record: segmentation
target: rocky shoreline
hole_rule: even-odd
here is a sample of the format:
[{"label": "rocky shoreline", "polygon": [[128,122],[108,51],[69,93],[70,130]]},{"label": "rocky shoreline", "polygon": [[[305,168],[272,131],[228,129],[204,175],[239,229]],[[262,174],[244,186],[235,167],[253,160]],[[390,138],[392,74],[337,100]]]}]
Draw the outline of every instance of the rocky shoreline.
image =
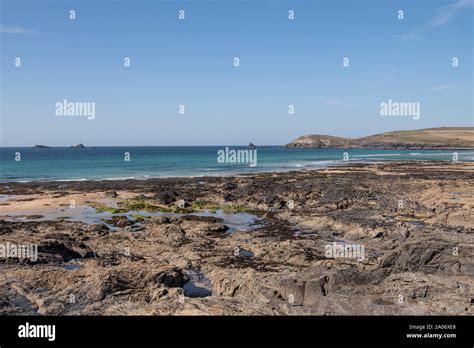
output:
[{"label": "rocky shoreline", "polygon": [[[302,171],[218,177],[107,181],[0,183],[0,244],[37,245],[38,259],[0,257],[0,315],[32,314],[47,315],[199,315],[387,315],[474,314],[474,173],[472,163],[455,163],[427,161],[356,164],[316,171]],[[221,211],[237,216],[247,214],[256,218],[248,229],[229,229],[225,221],[213,214]],[[69,218],[79,210],[86,216],[100,212],[109,214],[107,223],[88,223]],[[57,211],[65,216],[44,220],[44,215]]]}]

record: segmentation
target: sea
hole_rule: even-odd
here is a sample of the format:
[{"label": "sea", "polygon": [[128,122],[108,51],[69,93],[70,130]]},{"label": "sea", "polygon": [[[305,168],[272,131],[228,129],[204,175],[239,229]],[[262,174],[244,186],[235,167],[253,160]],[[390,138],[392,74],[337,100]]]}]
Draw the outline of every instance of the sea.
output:
[{"label": "sea", "polygon": [[[458,161],[474,162],[474,150],[404,150],[340,149],[290,149],[277,146],[257,146],[256,151],[256,163],[238,163],[229,156],[219,161],[219,151],[225,151],[225,146],[134,146],[118,147],[88,147],[81,149],[62,147],[40,148],[24,147],[0,147],[0,182],[97,180],[140,179],[171,177],[221,176],[248,173],[289,171],[294,170],[309,170],[353,163],[405,160],[416,161],[422,160],[445,161],[453,161],[456,152]],[[252,150],[245,146],[229,146],[228,150]],[[240,160],[246,160],[245,156],[241,156]]]}]

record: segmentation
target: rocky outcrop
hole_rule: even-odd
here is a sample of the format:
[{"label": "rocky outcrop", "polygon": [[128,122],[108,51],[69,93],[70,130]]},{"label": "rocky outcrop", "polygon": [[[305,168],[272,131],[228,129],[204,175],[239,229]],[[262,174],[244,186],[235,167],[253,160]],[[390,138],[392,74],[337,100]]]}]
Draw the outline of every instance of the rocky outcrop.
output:
[{"label": "rocky outcrop", "polygon": [[[131,195],[149,197],[150,203],[167,202],[172,207],[177,197],[185,197],[191,206],[239,207],[258,216],[258,223],[249,230],[229,230],[222,219],[189,214],[149,217],[135,222],[119,214],[111,218],[114,227],[70,221],[11,221],[7,216],[0,220],[0,243],[38,244],[39,259],[35,262],[14,258],[0,258],[0,314],[85,315],[399,315],[474,315],[474,230],[468,222],[472,214],[474,183],[470,166],[463,163],[437,163],[420,161],[371,164],[352,164],[344,167],[314,171],[224,177],[195,178],[185,179],[152,179],[141,181],[71,182],[67,188],[75,192],[102,191],[107,200],[122,200]],[[56,192],[60,183],[9,183],[7,189],[23,193]],[[342,254],[328,253],[335,246],[349,246]],[[168,192],[171,198],[167,199],[156,192]],[[113,190],[121,193],[114,198],[108,192]],[[232,196],[230,202],[224,199],[230,192]],[[131,222],[140,230],[129,229]]]}]

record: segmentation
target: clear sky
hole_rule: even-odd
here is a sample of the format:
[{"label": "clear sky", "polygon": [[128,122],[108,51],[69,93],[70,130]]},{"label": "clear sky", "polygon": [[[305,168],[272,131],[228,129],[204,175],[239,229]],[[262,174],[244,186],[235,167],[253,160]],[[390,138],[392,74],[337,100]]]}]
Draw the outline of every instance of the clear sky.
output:
[{"label": "clear sky", "polygon": [[[316,133],[353,137],[394,130],[446,126],[473,126],[473,0],[408,0],[244,1],[231,0],[209,1],[164,1],[126,0],[118,1],[0,0],[1,74],[1,146],[27,146],[42,144],[57,146],[83,143],[87,146],[116,145],[193,145],[284,144],[303,134]],[[55,104],[66,99],[73,102],[95,102],[96,116],[90,120],[85,117],[62,117],[55,115]],[[380,104],[389,100],[405,102],[420,102],[421,118],[380,116]],[[233,57],[240,57],[240,68],[233,67]],[[76,20],[69,20],[69,10],[76,10]],[[288,20],[288,10],[295,10],[295,20]],[[131,67],[124,67],[124,57],[131,57]],[[178,18],[178,10],[185,10],[185,21]],[[295,105],[295,114],[288,114],[288,104]],[[459,67],[452,67],[452,57],[458,57]],[[179,104],[185,105],[185,114],[178,114]],[[21,57],[21,67],[15,67],[15,57]],[[349,67],[343,67],[343,57],[349,57]],[[398,10],[404,10],[404,19],[398,19]]]}]

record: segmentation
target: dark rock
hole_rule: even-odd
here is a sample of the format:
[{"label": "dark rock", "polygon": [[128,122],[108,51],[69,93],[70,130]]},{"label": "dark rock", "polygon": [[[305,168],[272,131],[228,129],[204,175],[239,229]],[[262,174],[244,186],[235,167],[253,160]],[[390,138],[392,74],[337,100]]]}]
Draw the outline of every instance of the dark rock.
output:
[{"label": "dark rock", "polygon": [[439,244],[435,245],[432,243],[423,243],[421,244],[414,244],[404,245],[403,247],[396,250],[383,258],[380,263],[380,268],[389,268],[392,273],[407,272],[407,271],[414,272],[419,272],[432,273],[440,268],[441,264],[437,263],[431,264],[434,258],[443,251],[449,249],[449,246],[444,246]]},{"label": "dark rock", "polygon": [[337,209],[339,210],[343,209],[347,209],[350,205],[350,202],[348,200],[344,200],[337,203]]},{"label": "dark rock", "polygon": [[87,227],[86,231],[92,233],[96,233],[100,235],[104,235],[110,232],[110,230],[106,225],[102,224],[92,224]]},{"label": "dark rock", "polygon": [[81,143],[78,144],[69,146],[71,147],[69,148],[82,149],[86,147]]},{"label": "dark rock", "polygon": [[172,268],[174,269],[159,272],[152,277],[153,281],[157,284],[162,285],[169,288],[177,287],[181,287],[189,281],[189,278],[185,275],[181,269],[177,268]]},{"label": "dark rock", "polygon": [[223,233],[227,231],[228,231],[229,227],[223,224],[215,223],[216,224],[212,224],[209,228],[208,231],[212,233]]},{"label": "dark rock", "polygon": [[8,234],[13,232],[13,222],[3,221],[5,220],[0,220],[0,235],[3,234]]},{"label": "dark rock", "polygon": [[86,258],[90,258],[95,257],[95,253],[85,244],[81,242],[74,241],[62,242],[54,240],[55,241],[48,241],[44,244],[38,246],[38,253],[41,254],[51,255],[56,259],[61,259],[65,262],[75,259]]},{"label": "dark rock", "polygon": [[106,223],[122,228],[135,224],[133,223],[136,223],[130,220],[125,216],[120,215],[118,216],[112,216],[110,219],[104,220]]},{"label": "dark rock", "polygon": [[106,275],[101,285],[100,294],[102,299],[108,295],[113,294],[117,292],[126,290],[130,288],[132,281],[128,276],[120,272],[114,271]]},{"label": "dark rock", "polygon": [[190,215],[185,215],[181,217],[182,220],[191,221],[209,222],[213,223],[222,222],[223,220],[223,219],[210,216]]},{"label": "dark rock", "polygon": [[169,205],[175,202],[178,196],[178,193],[172,190],[166,190],[162,191],[158,192],[160,193],[155,194],[154,198],[158,203],[166,205]]},{"label": "dark rock", "polygon": [[141,225],[130,225],[132,226],[128,226],[124,229],[131,231],[132,232],[137,232],[145,230],[145,227]]},{"label": "dark rock", "polygon": [[223,198],[225,202],[230,202],[236,200],[236,197],[234,195],[230,194],[225,194],[224,193]]},{"label": "dark rock", "polygon": [[231,191],[229,190],[234,190],[238,187],[237,186],[235,183],[232,182],[228,182],[223,185],[223,189],[226,190]]}]

